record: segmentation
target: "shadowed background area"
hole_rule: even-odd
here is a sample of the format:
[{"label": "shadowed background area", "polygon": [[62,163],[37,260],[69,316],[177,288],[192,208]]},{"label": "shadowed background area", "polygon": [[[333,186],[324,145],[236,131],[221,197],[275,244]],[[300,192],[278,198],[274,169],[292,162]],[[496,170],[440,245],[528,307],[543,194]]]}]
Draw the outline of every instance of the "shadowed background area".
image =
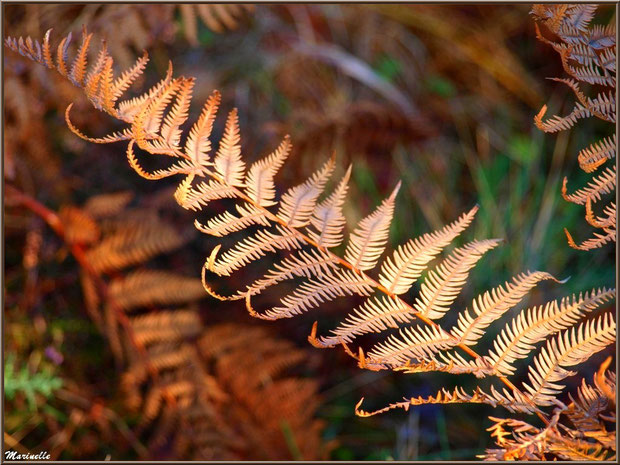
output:
[{"label": "shadowed background area", "polygon": [[[64,242],[39,217],[18,205],[5,204],[5,448],[27,451],[49,450],[58,459],[224,459],[445,460],[472,459],[493,442],[484,430],[495,410],[485,406],[424,406],[368,418],[356,418],[353,407],[362,396],[370,410],[410,396],[426,396],[454,383],[454,377],[445,374],[417,375],[361,371],[341,350],[317,351],[305,340],[315,319],[325,334],[358,302],[341,298],[303,317],[271,323],[250,318],[242,302],[219,302],[206,295],[198,278],[205,259],[216,242],[192,230],[194,215],[174,206],[175,179],[153,183],[140,178],[127,166],[123,145],[93,145],[76,138],[66,127],[63,110],[73,101],[72,122],[94,138],[120,128],[115,121],[92,109],[79,91],[61,77],[4,50],[4,180],[58,216],[64,224]],[[491,6],[427,5],[244,5],[50,4],[3,6],[5,35],[41,38],[50,27],[56,39],[87,26],[95,44],[103,38],[120,69],[126,69],[146,49],[152,58],[139,85],[151,85],[164,75],[170,58],[178,75],[196,76],[195,99],[202,103],[215,88],[221,91],[223,112],[238,107],[244,157],[250,163],[274,149],[283,136],[290,133],[294,151],[275,181],[282,188],[298,184],[336,153],[336,179],[353,163],[349,199],[344,206],[349,228],[366,215],[402,180],[390,236],[391,247],[452,222],[478,203],[481,209],[462,241],[500,237],[505,243],[482,258],[454,307],[461,309],[476,295],[526,270],[545,270],[567,283],[543,283],[514,311],[559,297],[614,284],[614,245],[587,253],[568,248],[564,228],[583,238],[589,233],[580,207],[563,201],[560,192],[564,175],[576,186],[588,180],[577,163],[577,151],[608,133],[608,127],[591,117],[572,130],[548,135],[535,128],[532,118],[545,103],[557,114],[571,109],[574,99],[569,89],[544,78],[564,75],[560,59],[550,47],[537,41],[528,5]],[[71,253],[76,243],[105,278],[103,284],[131,316],[128,322],[157,366],[141,366],[141,353],[124,336],[119,313],[97,297],[97,282],[90,282]],[[251,270],[213,284],[221,292],[240,287],[255,276]],[[180,406],[145,381],[147,372],[180,396]],[[588,381],[609,351],[595,356],[580,372]],[[615,22],[613,7],[601,7],[596,22]],[[215,122],[215,140],[223,133],[224,116]],[[198,117],[199,105],[190,109],[190,121]],[[569,392],[579,383],[576,377],[569,380]],[[265,295],[264,305],[278,296]]]}]

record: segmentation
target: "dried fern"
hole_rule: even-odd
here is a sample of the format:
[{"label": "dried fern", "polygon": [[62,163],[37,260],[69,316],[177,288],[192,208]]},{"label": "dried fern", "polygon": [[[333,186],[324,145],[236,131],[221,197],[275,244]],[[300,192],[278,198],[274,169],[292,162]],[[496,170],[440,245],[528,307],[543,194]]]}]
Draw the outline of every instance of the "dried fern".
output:
[{"label": "dried fern", "polygon": [[[536,126],[544,132],[551,133],[569,129],[581,119],[593,116],[610,123],[616,124],[616,34],[614,25],[604,26],[590,24],[597,9],[596,5],[579,5],[558,4],[554,5],[535,5],[532,10],[533,17],[559,38],[561,42],[553,42],[544,37],[536,24],[537,35],[540,40],[552,46],[560,55],[564,69],[571,77],[567,79],[552,79],[566,85],[572,90],[578,100],[573,110],[566,116],[556,116],[543,120],[547,110],[546,104],[535,118]],[[605,169],[594,176],[587,186],[571,194],[567,190],[567,181],[565,177],[562,189],[562,194],[566,201],[586,206],[586,219],[590,225],[598,229],[594,236],[577,245],[568,230],[565,230],[570,247],[581,250],[591,250],[616,240],[616,204],[612,201],[602,209],[602,216],[593,213],[593,205],[599,201],[607,194],[615,193],[616,185],[616,133],[581,150],[578,156],[579,165],[586,173],[593,173],[606,163]],[[582,92],[579,81],[609,89],[607,92],[601,92],[594,98],[588,97]]]},{"label": "dried fern", "polygon": [[[151,210],[125,209],[129,198],[125,193],[91,197],[83,209],[72,207],[61,217],[67,231],[67,240],[75,242],[73,230],[79,231],[83,224],[94,225],[103,237],[91,241],[85,255],[95,273],[114,274],[103,296],[88,273],[82,273],[82,283],[89,312],[108,339],[115,356],[128,362],[121,383],[127,407],[141,416],[137,434],[153,426],[154,432],[148,436],[148,453],[154,456],[170,440],[177,456],[206,460],[321,458],[326,450],[321,439],[322,423],[314,418],[319,402],[316,382],[286,375],[287,370],[306,359],[306,353],[258,328],[225,325],[205,330],[201,317],[195,309],[177,307],[193,303],[205,295],[200,279],[184,277],[173,273],[146,269],[127,271],[127,267],[145,264],[150,258],[179,248],[186,236],[178,232]],[[302,455],[297,457],[291,452],[282,425],[285,421]],[[132,314],[128,319],[129,331],[119,330],[118,311]],[[247,343],[254,347],[250,355],[246,352]],[[113,200],[107,208],[103,208],[106,199]],[[99,224],[92,217],[91,212],[100,217]],[[85,226],[84,235],[92,230]],[[241,423],[243,432],[236,430]]]},{"label": "dried fern", "polygon": [[[460,312],[456,326],[448,330],[439,324],[466,285],[469,273],[484,254],[498,245],[498,240],[475,240],[455,249],[435,267],[432,262],[472,222],[477,206],[441,231],[431,232],[400,247],[381,263],[376,279],[369,272],[377,267],[386,247],[398,186],[373,212],[359,222],[343,245],[345,221],[342,212],[350,170],[346,173],[329,196],[321,198],[334,167],[334,160],[329,160],[304,182],[287,190],[277,202],[274,178],[290,152],[290,142],[287,137],[273,153],[246,168],[241,154],[238,121],[235,109],[227,117],[224,135],[213,160],[209,138],[219,103],[219,94],[215,91],[205,104],[198,120],[184,133],[181,128],[187,121],[194,79],[172,77],[172,66],[165,78],[140,97],[117,102],[132,81],[141,74],[147,59],[146,54],[129,70],[114,79],[112,60],[104,48],[83,79],[78,71],[86,66],[83,53],[69,67],[63,40],[53,63],[48,33],[42,45],[29,39],[7,39],[7,46],[34,60],[57,70],[83,89],[95,107],[128,124],[124,130],[99,139],[85,136],[70,122],[70,105],[66,113],[70,129],[84,139],[98,143],[128,141],[127,156],[131,167],[145,179],[158,179],[180,174],[184,176],[174,197],[186,209],[201,210],[211,202],[222,198],[235,199],[235,210],[211,218],[204,224],[196,222],[196,228],[217,238],[251,228],[255,230],[220,254],[222,244],[215,246],[203,269],[203,285],[212,296],[227,300],[245,299],[250,314],[268,320],[292,317],[340,297],[354,294],[365,301],[328,336],[318,336],[316,323],[309,339],[317,348],[341,345],[364,368],[376,370],[389,369],[409,372],[438,371],[492,378],[506,385],[500,392],[493,384],[488,392],[478,387],[470,394],[459,388],[451,392],[444,390],[427,398],[413,398],[382,410],[426,403],[483,403],[517,412],[534,413],[551,425],[543,408],[565,387],[559,382],[574,373],[567,369],[580,364],[615,341],[615,320],[611,314],[603,314],[593,320],[579,323],[588,313],[614,299],[615,290],[602,289],[518,313],[494,341],[494,348],[484,356],[473,350],[489,325],[511,310],[542,280],[556,280],[550,274],[538,271],[525,273],[475,298],[470,308]],[[226,277],[269,254],[286,254],[256,281],[228,296],[218,295],[207,281],[207,272]],[[280,305],[260,312],[253,307],[251,298],[289,278],[303,281],[292,294],[282,297]],[[513,363],[530,355],[543,340],[547,345],[539,350],[530,368],[529,381],[519,388],[508,378],[518,367]],[[352,350],[348,347],[361,335],[400,328],[399,332],[367,349]],[[149,172],[141,166],[136,149],[171,160],[169,167]],[[420,291],[411,305],[403,297],[423,275]],[[606,114],[608,103],[591,110]],[[344,246],[343,257],[329,249]],[[82,49],[88,45],[89,37],[85,31]],[[371,415],[358,407],[358,415]]]},{"label": "dried fern", "polygon": [[[273,338],[266,330],[236,325],[218,325],[206,330],[202,327],[198,313],[190,310],[176,310],[149,314],[131,319],[136,336],[145,343],[151,362],[161,374],[161,383],[149,386],[145,397],[140,392],[148,380],[147,369],[139,360],[131,364],[123,379],[123,387],[130,397],[132,408],[142,412],[142,425],[146,426],[158,418],[159,432],[151,441],[152,447],[172,436],[176,454],[204,460],[240,460],[252,457],[266,460],[291,459],[282,425],[286,421],[303,456],[297,458],[314,459],[321,458],[324,452],[320,434],[323,424],[313,418],[318,404],[317,383],[311,380],[285,376],[287,369],[303,360],[307,354],[285,341]],[[163,397],[165,388],[175,399],[176,409],[166,405]],[[248,344],[254,349],[250,352],[246,351]],[[198,338],[197,344],[187,342]]]},{"label": "dried fern", "polygon": [[500,449],[489,449],[483,457],[489,460],[572,460],[578,461],[615,460],[616,438],[615,392],[616,388],[616,376],[614,372],[606,371],[612,359],[608,358],[601,366],[594,379],[594,386],[588,385],[584,379],[576,395],[567,406],[557,401],[558,406],[555,410],[552,419],[548,425],[543,428],[537,427],[521,420],[492,418],[494,425],[488,429],[491,433]]}]

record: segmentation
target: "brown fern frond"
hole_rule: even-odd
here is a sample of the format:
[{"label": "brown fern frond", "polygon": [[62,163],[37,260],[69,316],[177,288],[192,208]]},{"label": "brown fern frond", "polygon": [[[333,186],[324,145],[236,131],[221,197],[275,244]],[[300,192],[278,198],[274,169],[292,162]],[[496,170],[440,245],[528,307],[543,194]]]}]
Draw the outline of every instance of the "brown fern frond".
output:
[{"label": "brown fern frond", "polygon": [[603,139],[597,143],[590,146],[580,151],[578,158],[580,166],[585,172],[590,173],[594,171],[608,160],[613,160],[616,156],[616,135],[614,134],[613,136]]},{"label": "brown fern frond", "polygon": [[179,248],[187,240],[187,236],[180,234],[176,229],[156,218],[153,218],[149,221],[143,221],[136,225],[124,226],[121,221],[114,233],[108,235],[99,243],[88,251],[87,256],[93,268],[101,272],[107,272],[124,268],[130,265],[141,263],[156,255]]},{"label": "brown fern frond", "polygon": [[565,200],[584,206],[589,198],[593,201],[597,201],[601,199],[603,195],[612,193],[616,187],[616,167],[606,168],[604,172],[599,174],[592,179],[586,187],[578,190],[572,194],[567,194],[567,178],[564,178],[562,189],[562,195]]},{"label": "brown fern frond", "polygon": [[[536,24],[537,38],[550,45],[559,53],[564,70],[572,77],[568,79],[552,78],[554,80],[568,85],[576,96],[578,101],[571,113],[564,117],[555,115],[546,120],[542,120],[548,108],[544,105],[534,119],[536,126],[544,132],[553,133],[571,128],[580,119],[593,116],[607,122],[616,124],[616,34],[614,25],[603,26],[590,24],[596,10],[596,5],[535,5],[531,12],[537,21],[543,24],[559,38],[560,42],[554,42],[545,38]],[[592,250],[615,240],[616,216],[609,216],[609,221],[592,221],[592,203],[600,200],[601,196],[615,191],[616,185],[615,165],[612,171],[609,167],[601,174],[596,175],[588,185],[571,195],[567,195],[565,178],[562,188],[562,195],[568,201],[586,206],[586,220],[599,231],[590,238],[577,245],[568,231],[566,233],[569,245],[578,250]],[[609,159],[616,158],[616,137],[614,133],[597,143],[581,150],[578,156],[580,167],[587,173],[594,172]],[[605,87],[612,90],[605,92],[601,92],[594,98],[590,98],[581,91],[579,82]]]},{"label": "brown fern frond", "polygon": [[78,243],[86,245],[96,242],[101,234],[99,226],[95,221],[88,213],[81,209],[76,207],[62,207],[58,214],[66,229],[66,239],[71,243]]},{"label": "brown fern frond", "polygon": [[[123,378],[124,389],[134,393],[135,405],[142,412],[144,425],[154,421],[163,426],[160,440],[174,440],[175,448],[198,459],[242,459],[249,456],[264,459],[290,459],[290,453],[281,430],[282,422],[286,422],[305,459],[321,458],[323,446],[320,437],[323,424],[313,418],[319,404],[316,381],[287,376],[288,369],[303,360],[307,355],[287,341],[272,337],[265,329],[234,324],[216,325],[207,329],[203,328],[195,311],[176,311],[131,318],[137,336],[149,341],[149,359],[162,375],[162,385],[150,387],[144,397],[139,390],[145,379],[143,366],[138,363],[133,364]],[[163,406],[161,390],[164,386],[177,400],[178,412]],[[200,334],[197,345],[189,344],[189,340]],[[248,343],[252,346],[253,351],[247,351]]]},{"label": "brown fern frond", "polygon": [[131,191],[123,191],[109,194],[103,194],[91,197],[87,200],[82,209],[94,218],[99,219],[114,216],[122,212],[131,201],[134,195]]},{"label": "brown fern frond", "polygon": [[565,229],[565,233],[567,237],[567,241],[570,247],[574,248],[574,249],[586,251],[596,249],[616,240],[617,233],[615,229],[610,229],[604,232],[606,234],[593,233],[593,237],[586,240],[579,244],[576,243],[569,232]]},{"label": "brown fern frond", "polygon": [[[342,343],[350,355],[369,368],[431,366],[455,373],[472,373],[480,377],[493,376],[507,387],[501,392],[492,388],[488,395],[489,401],[513,411],[535,413],[548,422],[541,408],[549,404],[548,389],[555,389],[544,378],[559,379],[565,367],[580,363],[612,342],[615,325],[608,317],[600,317],[598,325],[582,324],[574,334],[577,317],[605,302],[604,291],[595,291],[588,302],[554,304],[521,323],[516,348],[506,347],[507,340],[497,340],[498,360],[480,356],[472,347],[489,323],[514,307],[535,283],[550,276],[539,271],[515,280],[515,285],[499,290],[490,301],[477,300],[482,307],[473,318],[463,314],[460,329],[452,333],[440,325],[466,283],[470,271],[486,252],[498,245],[498,240],[477,240],[458,248],[429,271],[412,306],[402,298],[422,272],[472,221],[476,208],[441,231],[428,234],[398,250],[382,267],[377,267],[386,247],[399,186],[369,215],[362,219],[350,235],[342,257],[329,249],[340,245],[344,221],[341,210],[350,170],[330,197],[320,202],[334,162],[329,161],[306,182],[286,192],[281,201],[276,200],[274,178],[292,149],[288,136],[274,152],[246,169],[240,151],[236,113],[230,113],[218,154],[212,162],[208,140],[220,97],[214,93],[187,137],[177,131],[186,123],[193,79],[172,77],[171,71],[159,84],[132,103],[126,113],[113,114],[111,91],[111,59],[106,59],[98,72],[104,89],[109,88],[94,105],[130,124],[128,152],[131,167],[149,180],[183,173],[175,198],[185,209],[200,210],[213,199],[230,198],[236,203],[236,214],[222,214],[206,225],[196,224],[198,228],[220,237],[253,225],[258,230],[220,253],[222,242],[215,247],[203,266],[203,285],[210,294],[222,299],[245,297],[250,314],[266,319],[290,318],[339,297],[357,295],[365,302],[334,338],[318,339],[314,330],[309,340],[318,347]],[[200,281],[152,272],[137,272],[111,284],[111,294],[118,298],[126,310],[156,304],[179,304],[195,296]],[[231,297],[218,295],[206,281],[207,271],[227,277],[268,254],[288,250],[287,257],[251,285]],[[544,339],[561,330],[566,330],[539,352],[528,391],[524,392],[505,377],[513,372],[512,362],[533,349],[527,340]],[[296,290],[281,299],[281,305],[265,311],[254,310],[251,300],[255,296],[286,279],[299,278]],[[362,333],[385,330],[406,322],[415,325],[400,330],[401,339],[393,335],[373,347],[367,356],[345,346]],[[150,173],[143,170],[133,150],[135,145],[148,154],[175,159],[169,168]],[[603,93],[600,98],[577,104],[578,117],[594,114],[611,115],[612,98]],[[434,400],[457,399],[460,403],[477,396],[445,395]],[[170,388],[184,394],[185,385],[172,378]],[[152,413],[157,411],[161,394],[154,393]],[[377,280],[370,275],[376,267],[382,270]]]},{"label": "brown fern frond", "polygon": [[362,398],[356,406],[356,415],[363,417],[368,417],[398,408],[402,408],[407,412],[411,406],[429,404],[480,403],[496,406],[500,404],[491,396],[478,388],[471,394],[467,394],[463,388],[457,387],[452,392],[445,389],[440,390],[436,395],[432,395],[425,398],[420,396],[406,400],[402,402],[392,404],[382,409],[370,412],[365,411],[360,408],[364,399]]},{"label": "brown fern frond", "polygon": [[[556,408],[553,416],[547,426],[543,428],[534,426],[524,421],[515,419],[502,419],[490,417],[494,424],[488,428],[500,449],[487,449],[484,459],[491,460],[615,460],[615,449],[616,443],[614,406],[610,402],[605,392],[597,382],[598,377],[604,379],[604,386],[615,388],[615,373],[605,371],[612,358],[608,358],[601,366],[599,373],[595,377],[595,386],[588,385],[584,379],[576,395],[567,406],[563,404]],[[610,428],[610,422],[615,425]]]},{"label": "brown fern frond", "polygon": [[602,288],[576,297],[562,299],[559,303],[555,301],[521,311],[512,321],[507,324],[494,342],[494,347],[485,357],[494,370],[507,374],[512,374],[515,370],[513,362],[518,359],[525,358],[534,348],[536,343],[541,341],[563,329],[568,328],[586,313],[594,310],[615,297],[615,290]]},{"label": "brown fern frond", "polygon": [[196,278],[183,277],[173,273],[162,271],[149,271],[145,270],[129,273],[124,278],[111,281],[109,289],[110,297],[122,308],[129,311],[141,307],[147,307],[153,305],[165,306],[185,303],[202,297],[204,293],[201,281]]},{"label": "brown fern frond", "polygon": [[530,366],[529,378],[531,383],[524,385],[525,390],[529,393],[535,402],[540,405],[549,405],[553,404],[558,393],[565,387],[557,382],[576,373],[564,369],[576,365],[588,359],[593,354],[601,350],[616,340],[616,326],[612,315],[608,313],[596,319],[565,331],[553,339],[549,340]]}]

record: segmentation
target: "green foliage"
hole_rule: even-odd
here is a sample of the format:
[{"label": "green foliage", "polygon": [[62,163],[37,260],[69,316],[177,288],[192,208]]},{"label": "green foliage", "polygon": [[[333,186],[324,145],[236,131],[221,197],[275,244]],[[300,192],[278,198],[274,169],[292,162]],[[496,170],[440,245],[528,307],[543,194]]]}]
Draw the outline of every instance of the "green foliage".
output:
[{"label": "green foliage", "polygon": [[51,398],[55,390],[60,389],[63,384],[63,380],[54,374],[47,371],[32,373],[25,365],[20,368],[15,365],[15,358],[13,354],[9,354],[5,360],[4,371],[4,389],[5,395],[8,400],[13,400],[19,395],[24,395],[27,400],[30,411],[36,411],[38,403],[36,395],[40,395],[47,399]]}]

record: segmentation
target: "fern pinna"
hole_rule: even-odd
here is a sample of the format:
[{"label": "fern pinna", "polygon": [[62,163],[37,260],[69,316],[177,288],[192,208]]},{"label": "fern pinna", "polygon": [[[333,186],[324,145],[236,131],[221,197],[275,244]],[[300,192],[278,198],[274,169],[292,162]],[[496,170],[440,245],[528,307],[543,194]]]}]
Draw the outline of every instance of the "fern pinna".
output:
[{"label": "fern pinna", "polygon": [[[210,136],[221,97],[215,91],[204,105],[198,119],[186,133],[181,127],[187,122],[194,80],[186,77],[173,78],[172,65],[163,79],[141,96],[119,102],[120,97],[143,71],[148,58],[146,52],[131,69],[114,78],[113,62],[104,45],[93,64],[87,69],[87,52],[92,36],[85,34],[73,63],[68,64],[68,39],[62,39],[54,63],[48,32],[42,44],[29,39],[7,39],[6,44],[26,57],[55,69],[82,89],[95,107],[128,124],[126,128],[104,137],[92,138],[81,133],[70,121],[71,104],[65,114],[71,131],[94,143],[128,142],[126,154],[131,167],[145,179],[159,179],[175,175],[184,176],[174,195],[181,207],[199,212],[213,200],[233,199],[235,209],[195,223],[200,231],[220,238],[253,227],[257,230],[221,253],[222,244],[215,247],[202,269],[203,286],[213,296],[223,300],[244,300],[251,315],[268,320],[293,317],[339,297],[356,296],[366,300],[327,336],[319,336],[316,322],[308,340],[317,347],[342,346],[363,368],[375,370],[393,369],[410,373],[435,371],[495,378],[506,386],[502,388],[478,389],[469,393],[460,388],[425,398],[410,398],[378,411],[426,403],[484,403],[519,412],[535,413],[546,422],[550,421],[542,408],[557,404],[562,380],[575,373],[569,370],[615,342],[615,320],[610,312],[583,321],[579,321],[614,298],[615,290],[602,288],[518,312],[506,323],[489,352],[481,356],[474,348],[490,325],[516,306],[540,281],[556,279],[544,271],[527,272],[475,298],[458,316],[457,324],[448,331],[438,324],[466,285],[468,274],[485,253],[499,245],[500,240],[475,240],[455,249],[433,269],[428,266],[469,226],[479,208],[475,207],[448,226],[401,245],[381,263],[377,277],[371,276],[386,248],[398,187],[369,215],[360,221],[343,245],[345,220],[342,210],[351,171],[350,167],[329,195],[322,196],[335,167],[335,159],[329,159],[306,181],[286,191],[277,202],[274,177],[292,150],[288,137],[267,157],[246,167],[241,151],[237,110],[230,111],[219,147],[212,159]],[[228,295],[219,295],[207,281],[208,273],[226,277],[263,257],[282,250],[289,254],[247,287]],[[282,298],[279,305],[262,311],[254,307],[253,298],[275,285],[289,279],[305,280],[293,293]],[[351,350],[351,346],[359,336],[401,327],[400,331],[368,349]],[[529,381],[517,388],[510,379],[516,370],[515,362],[527,357],[544,341],[529,368]],[[171,160],[167,168],[150,171],[143,167],[136,149]],[[424,274],[419,293],[411,305],[402,298]],[[343,257],[332,250],[344,245]],[[358,406],[358,415],[370,415]]]},{"label": "fern pinna", "polygon": [[[551,133],[570,129],[581,119],[593,116],[609,123],[616,124],[616,32],[613,23],[607,26],[590,25],[598,6],[593,4],[579,5],[558,4],[554,5],[535,5],[532,10],[534,18],[559,38],[561,42],[554,42],[544,37],[536,24],[537,37],[560,54],[564,71],[572,77],[566,79],[552,78],[552,80],[563,83],[571,89],[578,101],[572,111],[566,116],[553,116],[544,121],[547,108],[546,104],[535,118],[536,126],[544,132]],[[571,194],[567,190],[567,178],[563,181],[562,194],[566,201],[585,206],[587,223],[599,230],[581,244],[576,244],[569,232],[565,230],[570,247],[582,250],[591,250],[616,240],[616,221],[617,211],[614,198],[596,214],[593,205],[609,194],[615,194],[616,184],[616,136],[615,129],[613,134],[581,150],[578,156],[579,166],[588,174],[603,168],[585,187]],[[606,89],[593,98],[586,96],[579,82]]]}]

